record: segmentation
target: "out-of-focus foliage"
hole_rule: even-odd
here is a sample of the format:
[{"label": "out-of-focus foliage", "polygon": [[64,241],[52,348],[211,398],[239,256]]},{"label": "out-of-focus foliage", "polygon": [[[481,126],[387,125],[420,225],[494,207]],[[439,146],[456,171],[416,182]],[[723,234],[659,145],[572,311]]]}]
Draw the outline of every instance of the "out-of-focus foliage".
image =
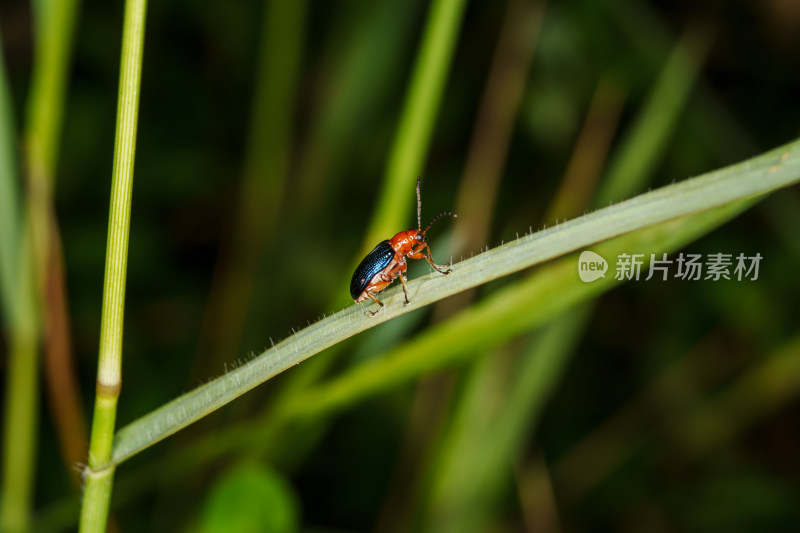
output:
[{"label": "out-of-focus foliage", "polygon": [[232,533],[262,532],[267,533],[290,533],[298,529],[298,511],[294,496],[284,480],[273,471],[258,462],[237,464],[226,472],[210,487],[207,499],[203,505],[198,530],[207,533],[227,532]]}]

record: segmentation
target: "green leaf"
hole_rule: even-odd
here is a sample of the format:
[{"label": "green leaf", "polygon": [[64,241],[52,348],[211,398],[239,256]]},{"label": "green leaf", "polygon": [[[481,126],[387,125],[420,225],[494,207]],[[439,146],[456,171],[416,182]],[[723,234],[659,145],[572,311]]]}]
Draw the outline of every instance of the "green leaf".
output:
[{"label": "green leaf", "polygon": [[216,481],[208,496],[201,512],[199,532],[208,533],[289,533],[297,530],[298,516],[298,507],[294,493],[283,477],[265,466],[255,462],[247,462],[231,468]]}]

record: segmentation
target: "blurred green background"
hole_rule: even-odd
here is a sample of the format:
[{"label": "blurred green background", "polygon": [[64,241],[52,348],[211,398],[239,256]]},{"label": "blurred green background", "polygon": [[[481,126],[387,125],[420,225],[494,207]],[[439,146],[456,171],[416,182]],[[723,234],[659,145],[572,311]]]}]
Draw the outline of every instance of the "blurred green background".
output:
[{"label": "blurred green background", "polygon": [[[739,218],[686,247],[685,252],[763,255],[758,281],[639,281],[620,285],[542,331],[533,331],[414,381],[375,392],[358,403],[287,421],[273,415],[299,391],[342,375],[427,330],[514,280],[501,280],[374,328],[269,381],[213,415],[118,467],[110,528],[120,531],[800,531],[800,348],[796,316],[800,309],[800,191],[795,187],[775,193]],[[366,232],[382,223],[378,202],[392,154],[401,153],[398,129],[431,9],[426,2],[216,2],[179,0],[148,5],[128,267],[120,427],[323,316],[353,303],[346,292],[353,266],[373,244]],[[430,110],[431,138],[420,140],[421,165],[405,178],[398,231],[413,226],[415,172],[423,174],[423,223],[440,210],[458,210],[458,222],[439,222],[430,234],[434,259],[442,263],[641,192],[748,158],[797,137],[800,132],[800,3],[793,0],[674,2],[639,0],[466,2],[452,57],[447,59],[441,105]],[[53,197],[62,244],[74,372],[82,413],[89,421],[94,397],[117,96],[123,4],[84,0],[77,8]],[[34,530],[67,531],[76,528],[79,492],[65,440],[85,446],[89,436],[72,422],[59,432],[59,393],[42,378],[34,482]],[[0,5],[0,31],[20,168],[24,171],[24,130],[35,54],[32,7],[26,2],[6,0]],[[8,325],[0,343],[3,387],[7,383]],[[559,353],[553,364],[525,365],[543,352]],[[410,278],[428,271],[426,264],[411,266]]]}]

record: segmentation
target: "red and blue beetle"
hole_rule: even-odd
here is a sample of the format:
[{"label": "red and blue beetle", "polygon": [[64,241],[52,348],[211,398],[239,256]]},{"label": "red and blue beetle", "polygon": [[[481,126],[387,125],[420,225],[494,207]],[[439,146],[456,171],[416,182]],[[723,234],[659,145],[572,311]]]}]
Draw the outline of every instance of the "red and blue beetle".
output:
[{"label": "red and blue beetle", "polygon": [[[380,306],[377,310],[369,313],[372,317],[384,308],[384,304],[375,297],[375,293],[379,292],[387,287],[395,278],[400,277],[405,297],[405,305],[409,304],[406,282],[406,272],[407,268],[406,257],[413,259],[426,259],[431,266],[438,272],[445,275],[450,274],[449,264],[440,266],[433,262],[426,235],[431,226],[440,218],[447,215],[457,217],[456,213],[447,211],[436,215],[424,230],[421,229],[421,210],[420,179],[418,176],[416,189],[417,197],[417,212],[418,224],[416,229],[411,229],[397,233],[391,239],[382,241],[363,259],[356,269],[352,278],[350,286],[350,294],[357,304],[370,298]],[[422,252],[427,251],[427,256]]]}]

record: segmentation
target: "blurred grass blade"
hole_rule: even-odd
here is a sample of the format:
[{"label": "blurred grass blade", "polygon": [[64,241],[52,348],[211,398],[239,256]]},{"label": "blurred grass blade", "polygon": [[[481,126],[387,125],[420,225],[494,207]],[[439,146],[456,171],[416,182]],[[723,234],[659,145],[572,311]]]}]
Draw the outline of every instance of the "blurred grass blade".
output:
[{"label": "blurred grass blade", "polygon": [[4,66],[0,66],[0,175],[0,272],[3,312],[9,331],[10,345],[5,422],[2,499],[0,503],[0,529],[7,531],[28,530],[35,473],[39,400],[39,323],[37,303],[43,304],[50,256],[50,235],[54,228],[51,191],[64,107],[66,81],[76,9],[74,0],[41,2],[34,5],[36,18],[33,71],[30,94],[27,100],[28,111],[25,140],[27,187],[27,206],[24,225],[22,221],[15,150],[17,144],[13,126],[12,111]]},{"label": "blurred grass blade", "polygon": [[226,357],[238,352],[247,317],[261,250],[272,243],[277,234],[290,162],[291,144],[298,74],[303,50],[306,4],[305,0],[290,1],[270,0],[265,3],[260,35],[261,42],[258,60],[256,81],[243,172],[230,237],[223,242],[215,270],[205,315],[199,337],[197,363],[203,365],[202,370],[196,369],[193,383],[213,369],[221,368]]},{"label": "blurred grass blade", "polygon": [[733,383],[698,406],[687,416],[677,421],[674,433],[683,446],[693,455],[700,455],[708,452],[731,440],[745,428],[762,419],[765,415],[788,403],[800,394],[800,336],[792,340],[770,355],[755,362],[753,366]]},{"label": "blurred grass blade", "polygon": [[[497,405],[504,402],[507,383],[499,384],[500,376],[511,374],[509,367],[519,362],[502,356],[508,349],[500,348],[475,359],[473,364],[454,373],[432,376],[417,387],[406,442],[415,444],[405,446],[402,462],[411,465],[427,466],[428,472],[416,472],[413,476],[420,480],[433,479],[434,489],[421,489],[431,493],[432,501],[427,504],[425,531],[465,531],[482,529],[482,522],[476,519],[479,511],[467,487],[462,485],[461,466],[477,474],[470,486],[481,484],[485,502],[491,501],[495,486],[484,483],[486,478],[474,468],[478,456],[484,458],[487,444],[494,449],[501,439],[485,438],[492,430],[492,419],[501,413],[487,413],[487,405]],[[498,193],[507,161],[514,129],[527,84],[546,6],[546,0],[511,0],[506,4],[500,29],[472,131],[463,173],[459,184],[455,210],[460,215],[454,224],[449,248],[451,256],[464,256],[481,249],[490,239]],[[384,504],[383,523],[395,523],[394,530],[408,529],[411,525],[406,518],[404,527],[396,525],[404,518],[419,515],[420,511],[409,507],[420,504],[419,497],[407,496],[413,477],[404,471],[397,479]],[[458,310],[469,306],[478,294],[476,288],[439,302],[434,308],[432,322],[439,323]],[[419,433],[418,428],[439,425],[448,411],[455,411],[459,421],[446,425],[448,430]],[[443,394],[442,390],[453,389],[448,383],[465,381],[458,394]],[[429,457],[418,455],[424,449],[437,450]]]},{"label": "blurred grass blade", "polygon": [[78,0],[49,0],[35,3],[36,33],[34,68],[28,108],[26,144],[29,166],[28,172],[36,179],[46,179],[51,185],[54,177],[62,126],[66,93],[65,87],[70,61]]},{"label": "blurred grass blade", "polygon": [[[695,84],[711,40],[700,26],[690,26],[662,66],[661,73],[627,135],[617,152],[599,194],[600,200],[594,203],[602,205],[611,199],[610,194],[622,199],[644,188],[653,180],[653,169],[662,158],[662,153],[679,118],[688,104],[690,91]],[[564,197],[572,192],[562,184]]]},{"label": "blurred grass blade", "polygon": [[[437,484],[431,496],[434,509],[427,525],[427,531],[488,531],[486,522],[504,487],[503,482],[511,478],[511,466],[522,450],[525,441],[536,426],[547,401],[565,369],[571,353],[590,314],[588,308],[581,307],[560,317],[537,333],[527,349],[512,362],[513,367],[505,368],[508,380],[495,389],[496,398],[481,398],[471,411],[483,411],[482,423],[475,424],[471,419],[466,425],[454,420],[453,428],[462,428],[455,435],[455,440],[443,463],[444,468],[437,475]],[[484,360],[497,369],[499,365],[491,363],[491,357],[478,361],[478,378],[482,379]],[[491,390],[493,387],[468,387],[470,391]],[[487,413],[487,405],[494,407]]]},{"label": "blurred grass blade", "polygon": [[616,156],[611,160],[608,173],[598,193],[595,206],[604,206],[623,199],[636,192],[638,183],[651,174],[664,151],[682,110],[686,105],[691,89],[695,86],[698,75],[710,47],[710,36],[705,26],[694,25],[689,27],[682,38],[676,45],[665,63],[645,106],[620,144]]},{"label": "blurred grass blade", "polygon": [[[621,112],[626,96],[626,91],[613,80],[609,74],[599,80],[592,98],[570,159],[558,189],[551,201],[543,220],[548,225],[577,216],[588,209],[596,192],[596,188],[606,161],[611,143],[616,133]],[[649,176],[642,176],[643,180]]]},{"label": "blurred grass blade", "polygon": [[6,74],[3,53],[0,47],[0,301],[5,328],[10,331],[13,320],[13,302],[14,288],[18,281],[19,244],[21,230],[19,180],[16,146],[15,123],[10,91]]},{"label": "blurred grass blade", "polygon": [[413,185],[422,168],[429,144],[458,35],[466,0],[435,0],[431,5],[424,35],[401,116],[400,121],[384,178],[382,188],[363,247],[361,257],[378,242],[396,233],[398,227],[406,227],[413,200]]},{"label": "blurred grass blade", "polygon": [[345,187],[341,184],[344,176],[353,172],[347,160],[363,150],[365,134],[379,127],[383,109],[392,107],[392,99],[405,74],[398,69],[385,67],[403,64],[406,54],[416,35],[414,24],[421,8],[419,0],[409,2],[378,2],[358,6],[360,23],[356,24],[351,12],[342,12],[335,23],[336,31],[331,32],[323,47],[325,57],[320,63],[330,66],[321,77],[328,81],[319,90],[319,110],[310,114],[316,117],[298,164],[296,188],[304,192],[297,205],[303,219],[319,221],[321,212],[330,217],[339,213],[326,213],[322,208],[322,202],[329,199],[333,189]]},{"label": "blurred grass blade", "polygon": [[85,481],[81,512],[80,532],[106,531],[114,472],[107,464],[111,457],[117,405],[121,387],[123,323],[131,205],[145,28],[146,0],[126,0],[121,52],[117,118],[104,282],[96,393],[89,451],[88,467],[83,471]]},{"label": "blurred grass blade", "polygon": [[81,487],[80,475],[73,466],[86,458],[87,425],[73,356],[62,244],[55,206],[54,194],[68,88],[68,81],[79,0],[50,0],[34,4],[35,28],[34,65],[27,107],[25,149],[30,211],[29,218],[34,240],[34,263],[41,313],[42,337],[44,341],[44,361],[45,391],[57,435],[63,463],[76,489]]},{"label": "blurred grass blade", "polygon": [[[653,225],[760,195],[796,182],[800,179],[800,142],[796,141],[750,160],[650,192],[571,221],[521,238],[457,264],[452,275],[445,277],[430,274],[409,282],[410,305],[403,307],[397,287],[387,291],[385,311],[372,318],[364,317],[362,306],[353,305],[302,330],[229,373],[189,392],[122,428],[116,435],[112,459],[105,467],[115,465],[210,413],[272,377],[336,343],[397,316],[409,312],[456,293],[601,241]],[[527,317],[514,316],[511,323],[527,322]],[[514,301],[522,296],[508,295]]]},{"label": "blurred grass blade", "polygon": [[527,84],[546,4],[546,0],[511,0],[506,6],[500,33],[474,124],[467,156],[454,210],[461,215],[455,223],[450,245],[451,254],[458,256],[478,250],[488,242],[501,178],[505,168],[514,128]]},{"label": "blurred grass blade", "polygon": [[31,517],[37,441],[39,399],[38,388],[38,345],[39,333],[35,310],[34,283],[30,261],[32,254],[29,246],[23,244],[19,258],[19,274],[16,286],[12,288],[14,309],[12,330],[9,335],[10,345],[8,353],[5,398],[5,415],[3,437],[3,467],[0,500],[0,530],[12,532],[29,530]]},{"label": "blurred grass blade", "polygon": [[[553,476],[557,480],[565,501],[575,502],[585,498],[590,491],[621,468],[630,457],[639,455],[643,448],[658,446],[662,441],[677,445],[689,456],[696,458],[725,446],[737,436],[771,413],[794,400],[800,393],[800,338],[794,338],[772,353],[757,360],[730,384],[720,387],[718,383],[709,388],[716,390],[702,399],[699,395],[703,392],[694,382],[702,365],[709,362],[702,358],[712,352],[704,344],[669,366],[630,401],[558,458],[553,465]],[[667,418],[654,424],[652,402],[660,390],[673,392],[679,400],[662,411]]]}]

